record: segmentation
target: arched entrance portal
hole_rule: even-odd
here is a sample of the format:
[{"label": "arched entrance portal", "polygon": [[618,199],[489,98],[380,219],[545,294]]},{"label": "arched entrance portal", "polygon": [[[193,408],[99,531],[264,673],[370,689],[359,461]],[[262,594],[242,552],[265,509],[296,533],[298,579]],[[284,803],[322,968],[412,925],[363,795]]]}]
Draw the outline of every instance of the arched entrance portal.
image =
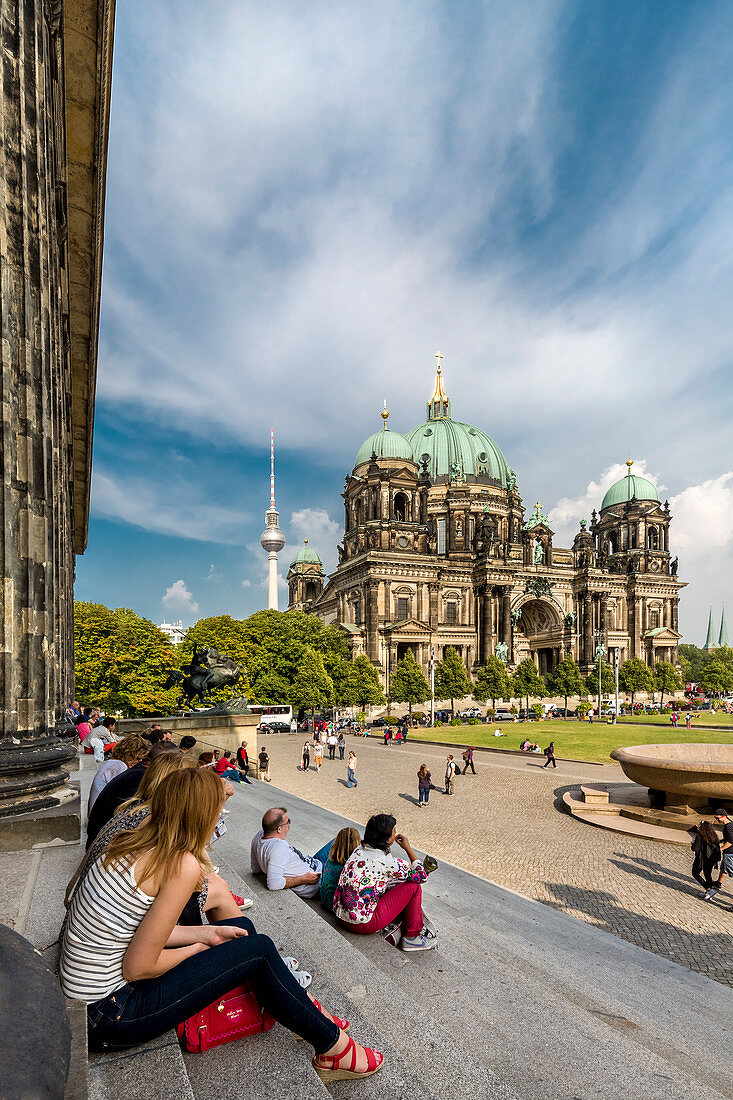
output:
[{"label": "arched entrance portal", "polygon": [[542,599],[533,598],[522,604],[513,614],[515,621],[514,658],[516,663],[528,657],[534,661],[541,676],[546,676],[556,668],[563,655],[563,630],[559,610],[551,603]]}]

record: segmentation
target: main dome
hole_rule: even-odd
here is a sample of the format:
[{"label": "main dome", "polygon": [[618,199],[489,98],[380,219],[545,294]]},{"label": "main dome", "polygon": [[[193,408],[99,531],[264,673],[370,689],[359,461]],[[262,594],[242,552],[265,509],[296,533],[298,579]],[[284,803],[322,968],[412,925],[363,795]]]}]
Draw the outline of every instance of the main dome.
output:
[{"label": "main dome", "polygon": [[628,473],[609,488],[604,496],[601,506],[601,512],[607,508],[624,504],[634,499],[641,501],[654,501],[659,502],[659,496],[656,487],[647,479],[639,475],[632,475],[631,470],[632,460],[627,461]]},{"label": "main dome", "polygon": [[437,371],[434,393],[427,404],[428,419],[405,434],[419,463],[427,456],[431,480],[487,478],[507,489],[509,482],[509,467],[499,447],[484,431],[472,425],[453,420],[451,416],[451,404],[444,390],[440,364]]}]

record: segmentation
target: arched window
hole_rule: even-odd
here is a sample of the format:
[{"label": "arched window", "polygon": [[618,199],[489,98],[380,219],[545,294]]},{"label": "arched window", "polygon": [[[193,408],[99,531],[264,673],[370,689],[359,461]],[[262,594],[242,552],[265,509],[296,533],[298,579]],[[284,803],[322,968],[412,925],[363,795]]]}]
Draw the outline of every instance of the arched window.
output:
[{"label": "arched window", "polygon": [[619,540],[618,535],[616,531],[612,531],[609,535],[609,545],[610,553],[613,554],[617,553],[619,545]]},{"label": "arched window", "polygon": [[308,581],[305,587],[305,602],[314,602],[317,598],[317,587],[314,581]]},{"label": "arched window", "polygon": [[393,505],[394,513],[394,517],[397,522],[405,522],[409,520],[409,504],[408,499],[405,493],[399,492],[395,495]]},{"label": "arched window", "polygon": [[649,527],[647,535],[647,548],[651,550],[657,550],[659,547],[659,537],[657,527]]},{"label": "arched window", "polygon": [[357,526],[364,523],[364,504],[363,500],[360,496],[356,502],[355,512],[356,518],[356,522]]}]

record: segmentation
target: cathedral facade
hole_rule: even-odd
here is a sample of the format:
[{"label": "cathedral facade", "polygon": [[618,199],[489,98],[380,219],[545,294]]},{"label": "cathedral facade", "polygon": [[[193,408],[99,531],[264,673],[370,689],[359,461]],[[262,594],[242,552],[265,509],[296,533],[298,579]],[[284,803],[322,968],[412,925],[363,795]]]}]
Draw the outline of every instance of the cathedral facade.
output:
[{"label": "cathedral facade", "polygon": [[604,645],[610,661],[639,657],[650,665],[661,659],[677,665],[679,592],[682,586],[670,548],[670,511],[651,482],[629,471],[607,491],[589,524],[582,518],[571,547],[559,547],[539,501],[527,515],[514,473],[496,443],[480,428],[453,419],[440,364],[424,422],[403,435],[388,428],[385,407],[382,428],[362,444],[344,490],[345,523],[337,570],[327,579],[317,554],[306,547],[295,556],[288,572],[289,606],[311,611],[350,634],[355,655],[365,652],[379,670],[387,690],[391,674],[409,647],[427,674],[432,647],[436,661],[453,645],[473,675],[492,653],[512,668],[529,656],[542,676],[552,671],[565,655],[572,655],[585,674],[591,670],[598,644]]}]

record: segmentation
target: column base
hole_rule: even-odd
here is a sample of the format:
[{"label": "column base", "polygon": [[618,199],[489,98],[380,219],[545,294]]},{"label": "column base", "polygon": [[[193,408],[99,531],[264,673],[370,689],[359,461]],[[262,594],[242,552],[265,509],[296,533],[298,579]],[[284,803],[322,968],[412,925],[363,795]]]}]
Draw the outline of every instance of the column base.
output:
[{"label": "column base", "polygon": [[73,788],[67,786],[69,775],[66,765],[76,758],[76,743],[55,734],[40,736],[30,734],[5,736],[0,741],[0,820],[58,807],[74,798]]}]

